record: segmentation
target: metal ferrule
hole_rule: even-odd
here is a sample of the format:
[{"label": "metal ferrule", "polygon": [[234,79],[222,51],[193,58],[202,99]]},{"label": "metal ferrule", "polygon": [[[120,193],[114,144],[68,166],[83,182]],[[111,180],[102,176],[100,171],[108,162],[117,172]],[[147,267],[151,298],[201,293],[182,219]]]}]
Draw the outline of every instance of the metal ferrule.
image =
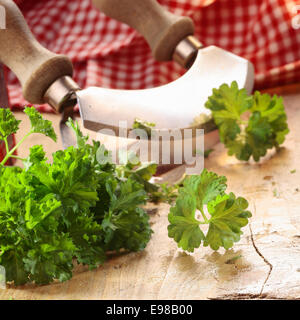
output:
[{"label": "metal ferrule", "polygon": [[181,41],[177,46],[174,52],[173,56],[173,60],[175,61],[183,67],[187,69],[191,67],[197,56],[199,49],[203,48],[203,45],[193,36],[188,36],[188,37]]},{"label": "metal ferrule", "polygon": [[46,103],[47,103],[60,113],[63,112],[66,107],[71,107],[76,105],[77,103],[76,91],[81,90],[81,89],[72,78],[68,76],[63,76],[65,77],[60,78],[53,83],[49,88],[45,94],[44,99]]}]

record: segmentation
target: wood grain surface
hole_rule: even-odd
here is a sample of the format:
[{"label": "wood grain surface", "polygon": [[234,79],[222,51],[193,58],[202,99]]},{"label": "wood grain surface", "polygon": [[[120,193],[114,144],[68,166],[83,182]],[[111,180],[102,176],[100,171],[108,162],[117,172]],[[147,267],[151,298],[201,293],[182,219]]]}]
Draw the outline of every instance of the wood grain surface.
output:
[{"label": "wood grain surface", "polygon": [[[279,153],[271,152],[259,163],[242,163],[227,155],[223,146],[218,144],[205,163],[206,168],[228,177],[228,190],[248,199],[253,215],[250,225],[244,228],[244,234],[240,242],[231,250],[214,252],[208,248],[200,248],[193,254],[187,254],[177,249],[175,242],[167,237],[167,216],[170,207],[164,203],[158,207],[148,205],[158,211],[151,214],[151,222],[154,233],[148,246],[144,252],[115,256],[96,270],[90,271],[81,266],[76,266],[73,279],[64,283],[56,283],[40,287],[28,285],[17,288],[9,287],[5,290],[0,290],[0,299],[292,299],[300,299],[300,168],[299,164],[300,150],[300,93],[285,95],[285,100],[291,132]],[[25,156],[27,147],[35,143],[47,144],[49,154],[58,147],[49,140],[37,136],[28,141],[20,152],[21,156]],[[166,174],[163,178],[170,181],[180,177],[185,168],[181,167]],[[46,115],[50,120],[54,121],[57,129],[59,118],[55,115]],[[21,113],[17,113],[19,119],[25,119]],[[24,134],[22,130],[16,139]],[[29,124],[24,120],[24,124]]]}]

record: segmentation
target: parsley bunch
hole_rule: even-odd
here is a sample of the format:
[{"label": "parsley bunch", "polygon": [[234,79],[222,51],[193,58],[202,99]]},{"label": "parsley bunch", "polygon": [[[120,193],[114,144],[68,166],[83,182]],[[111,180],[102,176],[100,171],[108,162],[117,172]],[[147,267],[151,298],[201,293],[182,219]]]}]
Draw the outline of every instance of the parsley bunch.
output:
[{"label": "parsley bunch", "polygon": [[[210,246],[213,250],[217,250],[221,247],[228,249],[232,247],[234,243],[239,241],[242,233],[241,228],[248,224],[248,220],[251,216],[250,212],[246,210],[248,206],[248,202],[242,197],[237,198],[233,193],[225,194],[227,180],[224,176],[220,176],[204,169],[201,175],[188,176],[184,181],[183,186],[179,188],[179,194],[176,201],[176,205],[171,208],[168,217],[169,222],[168,231],[169,237],[173,238],[178,243],[178,247],[193,253],[195,248],[199,248],[202,242],[204,246]],[[201,228],[205,225],[209,226],[206,236]]]},{"label": "parsley bunch", "polygon": [[[137,159],[130,159],[123,165],[115,165],[110,161],[101,161],[109,158],[110,154],[100,142],[87,143],[88,138],[82,134],[77,123],[69,120],[68,125],[77,137],[77,146],[55,152],[52,163],[49,162],[41,145],[32,146],[28,158],[22,159],[15,155],[17,148],[32,134],[38,133],[43,134],[56,141],[56,135],[50,121],[45,120],[35,109],[26,107],[25,112],[31,121],[31,129],[13,149],[9,150],[7,139],[9,135],[17,132],[20,123],[8,109],[0,109],[0,140],[4,141],[7,153],[0,166],[0,264],[6,268],[7,281],[13,281],[17,285],[33,282],[40,284],[46,284],[55,280],[66,281],[72,277],[73,265],[74,260],[93,269],[104,263],[107,258],[107,252],[123,250],[130,251],[139,251],[144,249],[149,241],[152,233],[149,223],[149,218],[142,206],[148,200],[172,203],[176,198],[176,204],[170,209],[168,230],[169,236],[175,240],[182,249],[192,252],[202,244],[216,250],[222,247],[228,249],[239,240],[242,233],[241,228],[247,225],[251,213],[247,211],[248,203],[243,197],[236,198],[233,193],[225,194],[226,187],[226,179],[204,169],[201,175],[189,176],[175,186],[157,185],[149,181],[155,173],[157,167],[154,163],[143,164]],[[233,84],[231,89],[225,85],[211,97],[208,103],[214,110],[215,119],[220,126],[221,137],[225,140],[224,134],[228,134],[227,143],[233,143],[230,150],[237,150],[234,146],[234,142],[238,135],[243,133],[246,137],[241,145],[241,150],[247,149],[245,145],[249,143],[254,159],[258,153],[251,143],[251,137],[263,137],[264,130],[254,122],[254,118],[268,120],[269,127],[281,129],[268,134],[278,144],[283,140],[288,129],[283,124],[286,119],[277,100],[271,101],[269,107],[264,110],[260,101],[268,101],[268,98],[257,94],[256,100],[246,97],[245,92]],[[255,110],[243,132],[239,125],[244,125],[237,117],[231,122],[228,109],[231,105],[230,101],[235,101],[234,108],[240,107],[239,115],[246,110]],[[3,167],[9,158],[17,158],[23,161],[24,169],[17,167]],[[204,225],[209,227],[205,236],[203,229]],[[240,152],[240,157],[250,153]]]},{"label": "parsley bunch", "polygon": [[14,281],[16,286],[33,281],[38,284],[46,284],[55,280],[64,281],[72,278],[73,261],[87,265],[93,270],[107,259],[106,252],[124,249],[130,251],[139,251],[144,249],[150,239],[152,231],[149,224],[149,217],[141,206],[148,200],[143,181],[138,180],[139,173],[121,177],[119,172],[123,170],[110,163],[97,162],[97,152],[110,156],[108,152],[99,142],[87,143],[87,138],[82,135],[77,124],[69,121],[68,125],[72,128],[77,138],[77,147],[70,147],[66,150],[54,152],[52,164],[47,160],[42,146],[38,145],[31,148],[29,156],[24,160],[24,168],[3,166],[9,157],[13,157],[16,150],[27,137],[34,133],[42,133],[56,141],[56,136],[50,122],[46,120],[33,108],[26,108],[25,113],[29,116],[31,123],[31,130],[13,150],[8,150],[7,136],[18,131],[19,123],[8,109],[0,109],[0,140],[4,141],[7,147],[7,154],[0,166],[0,263],[6,270],[7,281]]},{"label": "parsley bunch", "polygon": [[248,161],[252,156],[255,161],[259,161],[260,158],[266,155],[268,149],[277,148],[284,142],[286,135],[289,131],[287,123],[287,118],[284,107],[282,98],[275,95],[272,97],[267,94],[262,94],[258,91],[252,96],[248,95],[246,89],[239,89],[236,82],[232,82],[231,87],[226,84],[221,85],[219,89],[214,89],[212,95],[207,100],[206,107],[211,110],[215,122],[219,129],[220,139],[228,149],[228,155],[234,155],[240,160]]}]

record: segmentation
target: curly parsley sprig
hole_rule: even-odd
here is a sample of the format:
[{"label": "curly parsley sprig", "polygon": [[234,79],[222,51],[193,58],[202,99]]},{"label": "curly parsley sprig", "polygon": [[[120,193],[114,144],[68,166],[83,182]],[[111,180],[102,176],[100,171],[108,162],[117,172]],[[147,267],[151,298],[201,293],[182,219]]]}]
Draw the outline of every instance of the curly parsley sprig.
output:
[{"label": "curly parsley sprig", "polygon": [[9,158],[14,158],[24,160],[14,155],[15,152],[31,134],[38,133],[44,134],[56,142],[57,137],[50,121],[43,119],[40,113],[33,107],[26,107],[24,111],[30,119],[31,127],[30,131],[23,137],[15,147],[9,150],[8,141],[8,137],[12,134],[16,133],[19,129],[19,125],[21,121],[16,119],[13,114],[9,109],[4,108],[0,108],[0,140],[4,141],[6,149],[6,155],[3,160],[0,164],[0,166],[5,164]]},{"label": "curly parsley sprig", "polygon": [[232,82],[231,86],[224,84],[217,89],[213,89],[213,94],[209,97],[205,106],[212,111],[212,115],[219,130],[221,142],[225,144],[229,155],[234,155],[240,160],[248,161],[252,156],[255,161],[259,161],[261,157],[265,156],[268,150],[274,148],[278,148],[284,141],[286,136],[289,132],[286,114],[282,98],[275,95],[272,97],[267,94],[262,94],[257,91],[252,95],[248,95],[246,89],[239,89],[237,82]]},{"label": "curly parsley sprig", "polygon": [[[247,211],[248,204],[247,200],[241,197],[236,198],[233,193],[225,194],[227,179],[223,176],[219,176],[215,173],[209,172],[205,168],[201,175],[188,176],[185,180],[183,186],[179,190],[179,195],[176,202],[176,205],[171,208],[168,217],[169,222],[168,231],[169,237],[173,238],[178,243],[178,247],[190,252],[194,252],[194,249],[200,247],[201,243],[205,246],[210,246],[213,250],[217,250],[221,247],[228,249],[232,247],[234,243],[239,241],[242,234],[241,228],[248,224],[248,219],[252,216],[250,211]],[[209,226],[208,232],[205,235],[201,228],[204,224]]]},{"label": "curly parsley sprig", "polygon": [[[145,186],[153,171],[145,167],[140,170],[127,170],[128,175],[121,178],[118,173],[123,170],[112,163],[99,163],[97,155],[100,148],[107,157],[109,153],[99,142],[87,143],[88,137],[84,137],[77,124],[69,120],[68,124],[77,137],[77,146],[57,151],[53,154],[53,161],[49,162],[41,145],[34,146],[30,149],[29,156],[23,160],[24,169],[17,167],[4,167],[3,165],[26,138],[35,133],[41,133],[55,140],[56,138],[51,122],[46,120],[33,108],[26,108],[25,113],[30,117],[31,129],[12,150],[7,149],[7,155],[0,166],[0,264],[6,269],[6,280],[18,286],[32,281],[38,284],[47,284],[55,280],[66,281],[72,277],[74,259],[79,263],[93,269],[104,263],[107,258],[107,252],[123,250],[136,252],[144,249],[149,241],[152,233],[147,213],[142,207],[148,198]],[[0,109],[0,140],[7,141],[7,137],[18,130],[20,121],[16,120],[13,114],[8,109]]]}]

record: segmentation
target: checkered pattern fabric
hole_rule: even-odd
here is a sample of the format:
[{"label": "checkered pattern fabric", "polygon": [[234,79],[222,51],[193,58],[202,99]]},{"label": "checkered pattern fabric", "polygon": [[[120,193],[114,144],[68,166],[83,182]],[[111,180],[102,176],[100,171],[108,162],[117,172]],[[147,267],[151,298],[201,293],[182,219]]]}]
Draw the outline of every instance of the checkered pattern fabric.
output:
[{"label": "checkered pattern fabric", "polygon": [[[142,37],[129,27],[107,17],[93,7],[90,0],[15,0],[23,13],[31,29],[39,41],[50,50],[67,55],[72,59],[75,69],[75,79],[81,87],[98,86],[123,89],[139,89],[157,86],[170,82],[182,75],[184,71],[174,63],[158,63],[153,60],[150,49]],[[197,38],[206,45],[216,45],[252,61],[256,69],[256,88],[260,89],[300,81],[300,0],[160,0],[159,2],[174,13],[191,17],[195,21]],[[21,89],[16,78],[12,73],[8,72],[8,86],[11,105],[15,107],[21,107],[27,102],[22,99]],[[41,111],[50,111],[48,106],[41,106]]]},{"label": "checkered pattern fabric", "polygon": [[[4,161],[4,158],[6,154],[6,150],[5,145],[3,141],[0,141],[0,163],[3,159]],[[6,165],[10,166],[14,164],[15,160],[16,159],[10,158],[6,163]],[[11,140],[12,140],[10,144],[10,147],[13,147],[15,144],[15,139],[13,135]],[[14,154],[15,155],[17,155],[16,151]]]},{"label": "checkered pattern fabric", "polygon": [[0,145],[0,160],[1,162],[4,158],[6,153],[5,152],[5,146],[3,142],[1,140]]},{"label": "checkered pattern fabric", "polygon": [[[173,81],[185,72],[173,62],[165,63],[158,63],[153,60],[150,49],[143,38],[135,31],[125,25],[107,17],[93,7],[90,0],[15,0],[23,13],[32,31],[42,45],[55,52],[67,55],[72,59],[75,70],[74,78],[82,88],[93,86],[124,89],[142,89],[161,85]],[[208,46],[215,45],[251,60],[256,67],[256,88],[261,89],[300,81],[300,0],[159,0],[161,4],[175,14],[189,16],[194,20],[196,27],[196,35],[201,42]],[[21,108],[27,103],[22,97],[20,86],[14,74],[7,70],[7,76],[10,102],[13,108]],[[37,107],[42,111],[52,111],[49,107],[45,105]]]}]

